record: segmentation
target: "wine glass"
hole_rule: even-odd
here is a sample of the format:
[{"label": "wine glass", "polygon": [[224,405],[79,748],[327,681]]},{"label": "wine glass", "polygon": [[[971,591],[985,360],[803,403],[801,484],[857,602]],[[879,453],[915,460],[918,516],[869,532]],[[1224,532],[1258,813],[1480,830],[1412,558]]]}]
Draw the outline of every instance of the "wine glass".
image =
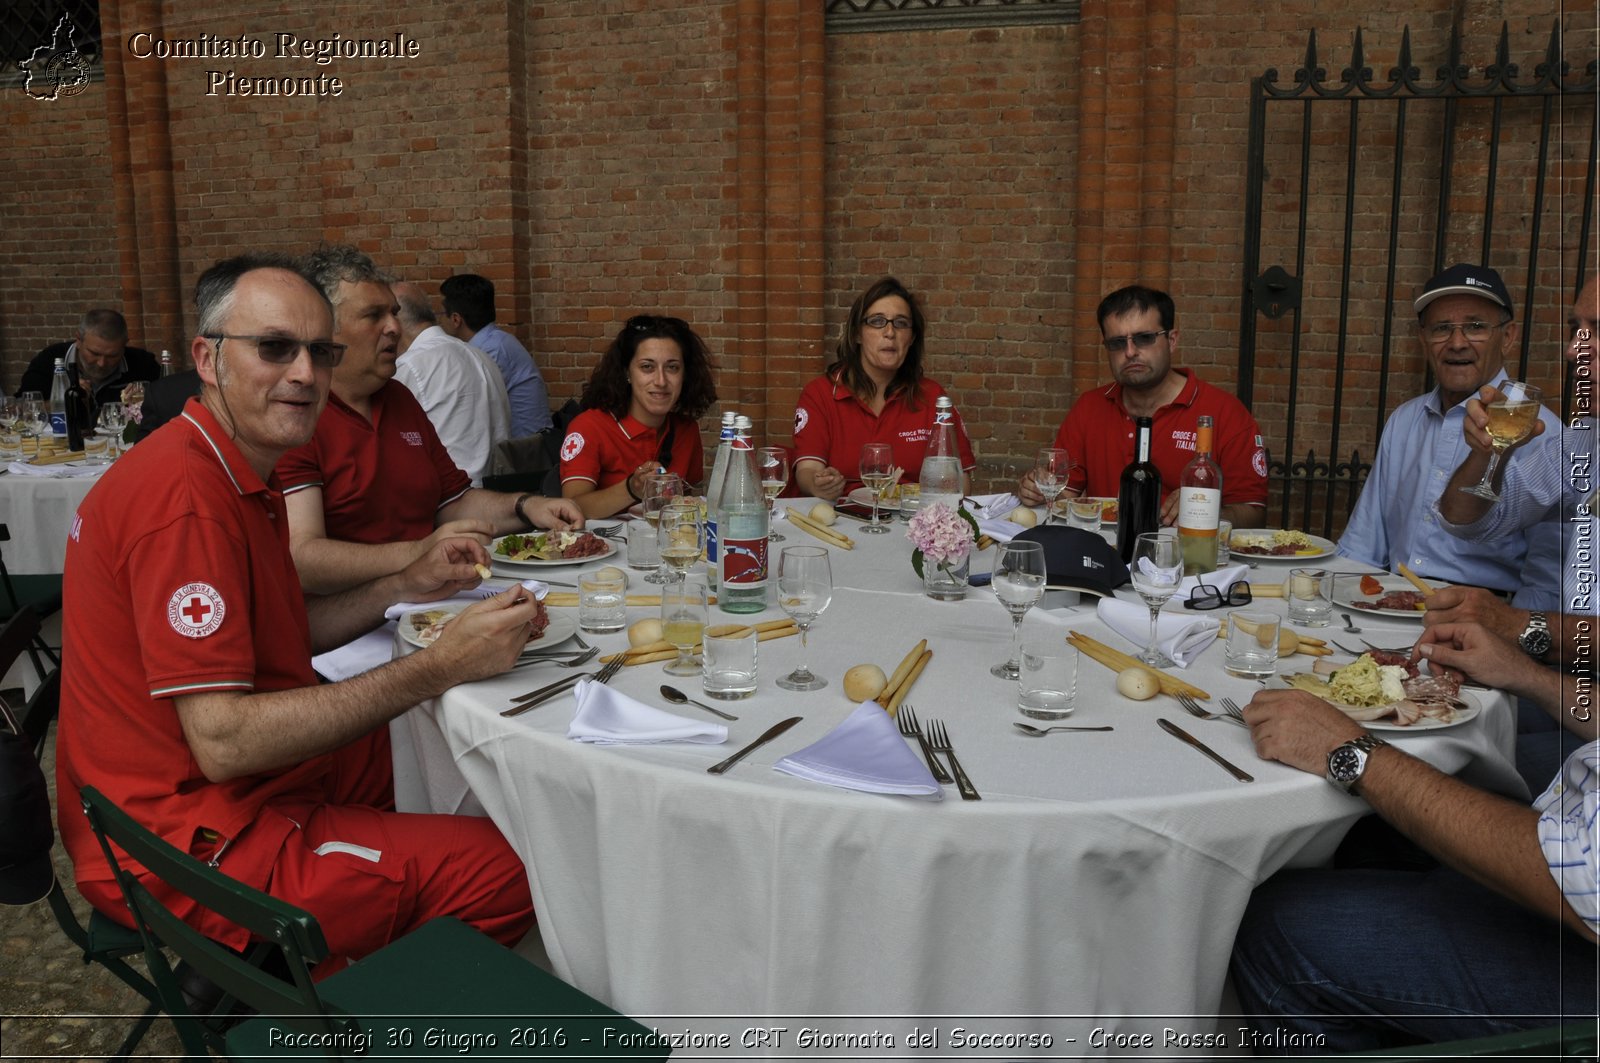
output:
[{"label": "wine glass", "polygon": [[781,447],[762,447],[757,452],[757,466],[762,490],[768,507],[769,525],[769,542],[782,542],[787,538],[776,531],[773,521],[774,502],[788,484],[789,468],[786,449]]},{"label": "wine glass", "polygon": [[1157,643],[1157,620],[1162,607],[1176,592],[1183,578],[1183,559],[1181,547],[1176,536],[1168,532],[1141,533],[1136,542],[1130,572],[1134,587],[1149,608],[1151,620],[1149,642],[1139,659],[1146,664],[1156,667],[1165,667],[1174,663],[1159,651]]},{"label": "wine glass", "polygon": [[1070,467],[1068,452],[1061,448],[1044,448],[1038,452],[1033,468],[1035,487],[1045,499],[1046,512],[1045,525],[1049,524],[1054,516],[1054,502],[1067,486]]},{"label": "wine glass", "polygon": [[859,464],[859,479],[871,490],[873,501],[871,523],[864,524],[861,531],[868,534],[882,534],[888,531],[887,522],[880,523],[878,509],[883,494],[895,480],[892,446],[885,443],[868,443],[862,447]]},{"label": "wine glass", "polygon": [[805,661],[807,657],[807,634],[810,626],[831,602],[833,587],[828,551],[824,548],[801,546],[783,548],[780,560],[778,580],[778,604],[795,622],[801,633],[802,663],[791,673],[777,679],[777,686],[796,691],[817,690],[827,685],[827,680],[812,673]]},{"label": "wine glass", "polygon": [[995,564],[992,581],[996,596],[1011,615],[1013,626],[1012,648],[1009,660],[991,667],[991,674],[999,678],[1015,680],[1020,678],[1020,632],[1024,616],[1043,597],[1046,570],[1042,544],[1038,542],[1014,540],[1001,546]]},{"label": "wine glass", "polygon": [[99,408],[96,424],[96,433],[108,438],[108,457],[115,457],[120,449],[123,435],[127,422],[126,410],[121,402],[108,402]]},{"label": "wine glass", "polygon": [[[19,426],[24,437],[30,436],[35,440],[34,457],[38,458],[42,452],[43,437],[48,434],[50,430],[47,407],[42,398],[24,398],[20,404],[20,417]],[[36,392],[25,393],[37,396]]]},{"label": "wine glass", "polygon": [[[660,473],[647,478],[645,496],[641,504],[641,515],[646,521],[659,530],[659,517],[662,510],[675,499],[681,497],[684,489],[683,482],[675,473]],[[670,580],[664,560],[662,565],[644,577],[647,582],[655,584],[665,584]]]},{"label": "wine glass", "polygon": [[1460,488],[1463,492],[1494,502],[1501,497],[1494,491],[1491,481],[1503,452],[1529,436],[1538,420],[1542,396],[1541,389],[1525,383],[1508,381],[1500,389],[1504,397],[1487,405],[1488,422],[1486,429],[1491,438],[1493,448],[1486,468],[1479,483],[1470,487]]},{"label": "wine glass", "polygon": [[695,676],[701,674],[702,662],[693,656],[693,648],[701,643],[708,616],[708,592],[705,584],[685,579],[662,588],[660,617],[663,631],[663,638],[677,649],[678,657],[666,665],[665,672],[677,676]]},{"label": "wine glass", "polygon": [[663,563],[676,572],[676,582],[681,583],[687,579],[687,573],[703,556],[706,544],[705,527],[698,504],[689,500],[681,499],[670,503],[659,512],[657,532],[659,552]]}]

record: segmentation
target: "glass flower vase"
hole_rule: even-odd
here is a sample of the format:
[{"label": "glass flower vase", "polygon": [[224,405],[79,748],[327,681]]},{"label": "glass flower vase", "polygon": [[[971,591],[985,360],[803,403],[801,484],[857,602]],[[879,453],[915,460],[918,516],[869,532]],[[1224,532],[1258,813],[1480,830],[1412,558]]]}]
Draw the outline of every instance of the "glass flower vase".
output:
[{"label": "glass flower vase", "polygon": [[924,591],[927,596],[936,600],[954,601],[964,599],[969,585],[969,565],[971,556],[970,552],[958,562],[937,563],[925,560],[923,568]]}]

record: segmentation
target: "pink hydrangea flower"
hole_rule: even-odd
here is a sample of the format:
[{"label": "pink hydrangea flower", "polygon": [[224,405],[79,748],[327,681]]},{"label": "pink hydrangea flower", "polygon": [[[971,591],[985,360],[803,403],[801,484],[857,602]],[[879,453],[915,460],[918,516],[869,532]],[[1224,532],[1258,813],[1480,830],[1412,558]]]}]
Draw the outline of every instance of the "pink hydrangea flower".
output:
[{"label": "pink hydrangea flower", "polygon": [[907,537],[923,554],[925,559],[941,566],[958,563],[968,556],[974,545],[974,537],[969,524],[944,503],[938,503],[917,512],[909,522]]}]

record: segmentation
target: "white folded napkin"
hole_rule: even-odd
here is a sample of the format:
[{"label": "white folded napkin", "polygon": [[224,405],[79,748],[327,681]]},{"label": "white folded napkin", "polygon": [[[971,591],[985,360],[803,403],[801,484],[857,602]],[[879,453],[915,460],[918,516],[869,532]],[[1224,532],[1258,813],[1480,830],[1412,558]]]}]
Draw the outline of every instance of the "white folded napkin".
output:
[{"label": "white folded napkin", "polygon": [[[425,609],[459,609],[502,592],[509,584],[483,584],[475,588],[461,592],[453,597],[426,603],[403,602],[390,606],[385,612],[385,619],[394,620],[408,613]],[[550,589],[548,585],[537,580],[529,579],[522,582],[522,586],[531,592],[541,601]]]},{"label": "white folded napkin", "polygon": [[923,761],[910,747],[886,712],[873,701],[862,703],[849,717],[816,742],[777,761],[773,768],[797,777],[844,788],[877,793],[943,796],[943,792]]},{"label": "white folded napkin", "polygon": [[990,518],[1003,518],[1022,503],[1015,494],[1005,493],[973,496],[969,496],[968,511],[981,521]]},{"label": "white folded napkin", "polygon": [[1248,565],[1240,564],[1229,566],[1201,576],[1186,577],[1180,584],[1175,599],[1186,600],[1192,591],[1202,583],[1215,588],[1222,594],[1235,582],[1244,578],[1248,570]]},{"label": "white folded napkin", "polygon": [[676,715],[644,704],[601,683],[585,677],[575,686],[577,708],[567,736],[578,741],[599,744],[655,744],[673,742],[720,744],[727,740],[727,728],[722,724],[699,721]]},{"label": "white folded napkin", "polygon": [[[1221,623],[1216,619],[1161,613],[1157,622],[1157,643],[1159,648],[1180,667],[1187,667],[1217,638]],[[1149,611],[1146,605],[1102,597],[1097,604],[1097,615],[1102,622],[1140,648],[1145,647],[1149,634]]]},{"label": "white folded napkin", "polygon": [[978,517],[977,522],[980,532],[1001,543],[1009,542],[1026,529],[1023,525],[1004,519],[996,518]]},{"label": "white folded napkin", "polygon": [[388,662],[395,657],[395,638],[397,623],[390,621],[344,645],[313,657],[313,667],[317,674],[331,682],[339,682],[363,673]]},{"label": "white folded napkin", "polygon": [[110,468],[110,464],[93,466],[62,463],[43,465],[36,465],[19,461],[8,463],[7,468],[8,473],[20,476],[40,478],[73,478],[99,475]]}]

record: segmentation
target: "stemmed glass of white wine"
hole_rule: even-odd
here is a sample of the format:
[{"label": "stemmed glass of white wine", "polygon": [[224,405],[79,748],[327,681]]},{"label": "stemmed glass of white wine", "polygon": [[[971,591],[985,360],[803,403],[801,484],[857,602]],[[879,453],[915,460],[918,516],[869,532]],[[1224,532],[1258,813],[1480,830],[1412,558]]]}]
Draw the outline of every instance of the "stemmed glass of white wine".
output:
[{"label": "stemmed glass of white wine", "polygon": [[1046,513],[1045,524],[1049,524],[1054,516],[1054,505],[1057,498],[1066,488],[1070,471],[1069,453],[1063,448],[1044,448],[1039,451],[1033,467],[1034,485],[1045,500]]},{"label": "stemmed glass of white wine", "polygon": [[892,447],[886,443],[868,443],[862,447],[859,463],[859,479],[872,492],[873,504],[871,522],[863,525],[861,532],[869,534],[883,534],[889,530],[887,524],[879,522],[879,507],[883,494],[896,479],[894,468]]},{"label": "stemmed glass of white wine", "polygon": [[1487,466],[1479,483],[1460,490],[1486,500],[1495,501],[1500,497],[1492,485],[1492,479],[1504,451],[1528,438],[1537,422],[1541,406],[1542,390],[1522,382],[1508,381],[1499,388],[1503,397],[1486,405],[1488,420],[1486,429],[1491,438],[1492,449]]},{"label": "stemmed glass of white wine", "polygon": [[664,640],[673,645],[678,653],[677,658],[665,666],[666,673],[678,676],[694,676],[700,674],[703,664],[692,655],[693,648],[701,643],[708,617],[708,592],[705,584],[684,579],[663,587],[661,598],[661,620]]},{"label": "stemmed glass of white wine", "polygon": [[[682,479],[671,473],[661,473],[647,478],[645,497],[640,505],[642,517],[656,529],[659,537],[659,519],[661,511],[672,502],[682,497],[684,486]],[[655,584],[664,584],[670,580],[664,561],[660,567],[646,575],[645,581]]]},{"label": "stemmed glass of white wine", "polygon": [[1001,546],[995,562],[992,583],[996,596],[1011,615],[1013,630],[1010,660],[990,667],[991,674],[999,678],[1014,680],[1020,679],[1020,631],[1025,614],[1042,598],[1046,576],[1045,562],[1041,542],[1014,540]]},{"label": "stemmed glass of white wine", "polygon": [[780,559],[778,581],[779,606],[795,621],[801,636],[801,664],[792,672],[777,679],[777,686],[796,691],[816,690],[827,686],[827,681],[810,670],[807,663],[807,635],[810,627],[831,602],[833,586],[828,550],[818,547],[797,546],[783,548]]},{"label": "stemmed glass of white wine", "polygon": [[705,549],[705,530],[698,503],[680,499],[669,504],[659,512],[657,532],[659,553],[663,562],[676,573],[676,582],[681,584],[686,580],[688,571],[701,559]]},{"label": "stemmed glass of white wine", "polygon": [[1169,532],[1142,533],[1136,541],[1130,573],[1134,588],[1147,605],[1150,612],[1150,634],[1148,643],[1139,660],[1156,668],[1170,666],[1173,662],[1160,651],[1157,638],[1158,619],[1161,609],[1175,594],[1183,578],[1183,555],[1177,536]]},{"label": "stemmed glass of white wine", "polygon": [[782,447],[762,447],[757,452],[756,462],[762,491],[768,508],[769,528],[769,542],[783,542],[787,537],[777,532],[772,519],[775,500],[787,486],[789,478],[789,465],[787,451]]}]

